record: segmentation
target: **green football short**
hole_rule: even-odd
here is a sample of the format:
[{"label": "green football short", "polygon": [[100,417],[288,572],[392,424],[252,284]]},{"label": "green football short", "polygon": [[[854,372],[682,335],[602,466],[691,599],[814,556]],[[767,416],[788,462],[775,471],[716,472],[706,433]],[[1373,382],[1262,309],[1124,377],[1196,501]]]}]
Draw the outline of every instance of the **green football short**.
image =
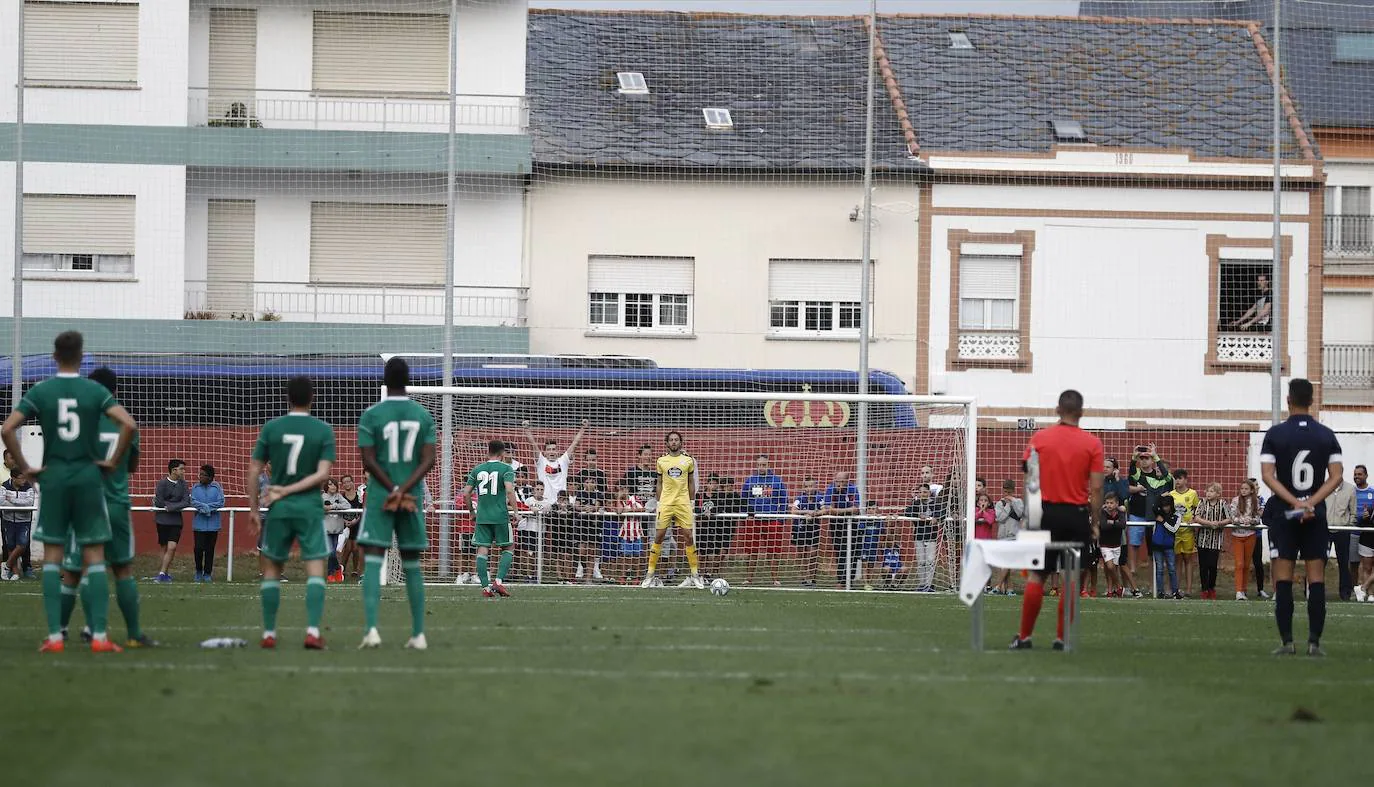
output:
[{"label": "green football short", "polygon": [[472,542],[476,547],[508,546],[513,545],[510,524],[508,520],[498,524],[476,523]]},{"label": "green football short", "polygon": [[80,546],[105,543],[111,539],[111,529],[103,489],[100,469],[93,464],[74,473],[63,467],[54,466],[43,473],[40,479],[41,497],[33,539],[46,544],[67,545],[70,541]]},{"label": "green football short", "polygon": [[384,511],[380,504],[367,504],[359,530],[358,542],[366,546],[390,548],[394,539],[399,550],[411,552],[420,552],[426,550],[429,545],[423,511]]},{"label": "green football short", "polygon": [[263,524],[259,545],[261,554],[273,562],[283,563],[288,560],[293,542],[298,543],[300,548],[300,557],[302,561],[323,560],[329,555],[321,510],[318,516],[290,516],[271,514]]},{"label": "green football short", "polygon": [[[111,531],[111,539],[104,544],[104,559],[108,565],[116,567],[127,565],[132,562],[135,554],[135,545],[128,504],[112,503],[107,501],[107,509]],[[79,572],[84,568],[80,546],[75,542],[74,535],[69,538],[62,565],[62,569],[73,572]]]}]

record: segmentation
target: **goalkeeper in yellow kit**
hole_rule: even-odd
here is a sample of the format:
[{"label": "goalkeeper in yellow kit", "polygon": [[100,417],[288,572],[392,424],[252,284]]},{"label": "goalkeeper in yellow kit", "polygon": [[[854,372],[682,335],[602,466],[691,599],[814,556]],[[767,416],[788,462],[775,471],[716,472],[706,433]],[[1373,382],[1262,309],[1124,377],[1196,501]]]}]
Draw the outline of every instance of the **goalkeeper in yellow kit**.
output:
[{"label": "goalkeeper in yellow kit", "polygon": [[658,459],[656,467],[658,476],[656,485],[657,517],[654,541],[650,548],[647,574],[640,587],[648,588],[654,585],[656,568],[661,555],[664,538],[672,527],[676,526],[678,540],[684,550],[692,575],[682,583],[683,587],[705,588],[704,582],[699,572],[699,560],[693,537],[693,502],[696,485],[696,461],[683,451],[683,438],[679,432],[673,431],[666,435],[667,453]]}]

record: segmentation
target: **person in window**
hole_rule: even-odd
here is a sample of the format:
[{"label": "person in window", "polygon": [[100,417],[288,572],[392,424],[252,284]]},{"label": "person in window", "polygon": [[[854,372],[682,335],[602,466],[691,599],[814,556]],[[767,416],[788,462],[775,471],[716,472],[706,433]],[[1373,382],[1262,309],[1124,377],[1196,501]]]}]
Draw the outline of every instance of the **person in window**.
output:
[{"label": "person in window", "polygon": [[1272,306],[1269,274],[1262,273],[1256,276],[1256,299],[1252,306],[1238,319],[1232,322],[1230,326],[1234,330],[1263,332],[1269,330]]}]

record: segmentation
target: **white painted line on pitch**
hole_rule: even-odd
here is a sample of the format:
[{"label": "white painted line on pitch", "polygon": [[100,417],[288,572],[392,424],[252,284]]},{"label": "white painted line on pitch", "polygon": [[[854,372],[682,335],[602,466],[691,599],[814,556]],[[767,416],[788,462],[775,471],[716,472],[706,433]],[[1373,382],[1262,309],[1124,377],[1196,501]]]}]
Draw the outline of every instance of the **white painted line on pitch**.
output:
[{"label": "white painted line on pitch", "polygon": [[440,675],[555,677],[602,679],[614,681],[672,680],[723,681],[787,680],[810,681],[836,681],[926,684],[931,683],[994,683],[1036,685],[1139,683],[1140,679],[1134,676],[1110,676],[960,675],[929,673],[905,673],[883,674],[855,672],[838,673],[662,670],[638,671],[548,667],[490,666],[414,666],[325,664],[296,666],[255,663],[217,664],[213,663],[150,662],[107,658],[80,662],[70,661],[51,661],[46,665],[58,669],[101,669],[138,671],[259,672],[285,674],[378,674],[415,676]]}]

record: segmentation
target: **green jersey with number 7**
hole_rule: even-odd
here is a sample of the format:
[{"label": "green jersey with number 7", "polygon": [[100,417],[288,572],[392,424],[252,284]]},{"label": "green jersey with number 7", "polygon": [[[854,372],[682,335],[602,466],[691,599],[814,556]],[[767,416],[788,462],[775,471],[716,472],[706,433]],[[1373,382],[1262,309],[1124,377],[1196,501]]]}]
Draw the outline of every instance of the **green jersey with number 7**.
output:
[{"label": "green jersey with number 7", "polygon": [[[336,457],[335,435],[329,424],[309,414],[292,412],[269,421],[262,427],[252,455],[253,460],[271,463],[270,485],[275,486],[288,486],[316,472],[320,460],[334,461]],[[323,517],[320,489],[308,489],[276,501],[270,506],[271,517],[297,517],[306,519]]]},{"label": "green jersey with number 7", "polygon": [[[423,406],[404,396],[389,396],[364,411],[360,418],[357,437],[359,447],[375,447],[377,462],[395,485],[403,484],[420,465],[421,445],[432,445],[437,441],[434,419]],[[382,488],[375,479],[369,479],[373,485],[368,498],[381,502],[391,490]],[[424,503],[424,485],[418,484],[408,492],[414,496],[418,504]]]}]

